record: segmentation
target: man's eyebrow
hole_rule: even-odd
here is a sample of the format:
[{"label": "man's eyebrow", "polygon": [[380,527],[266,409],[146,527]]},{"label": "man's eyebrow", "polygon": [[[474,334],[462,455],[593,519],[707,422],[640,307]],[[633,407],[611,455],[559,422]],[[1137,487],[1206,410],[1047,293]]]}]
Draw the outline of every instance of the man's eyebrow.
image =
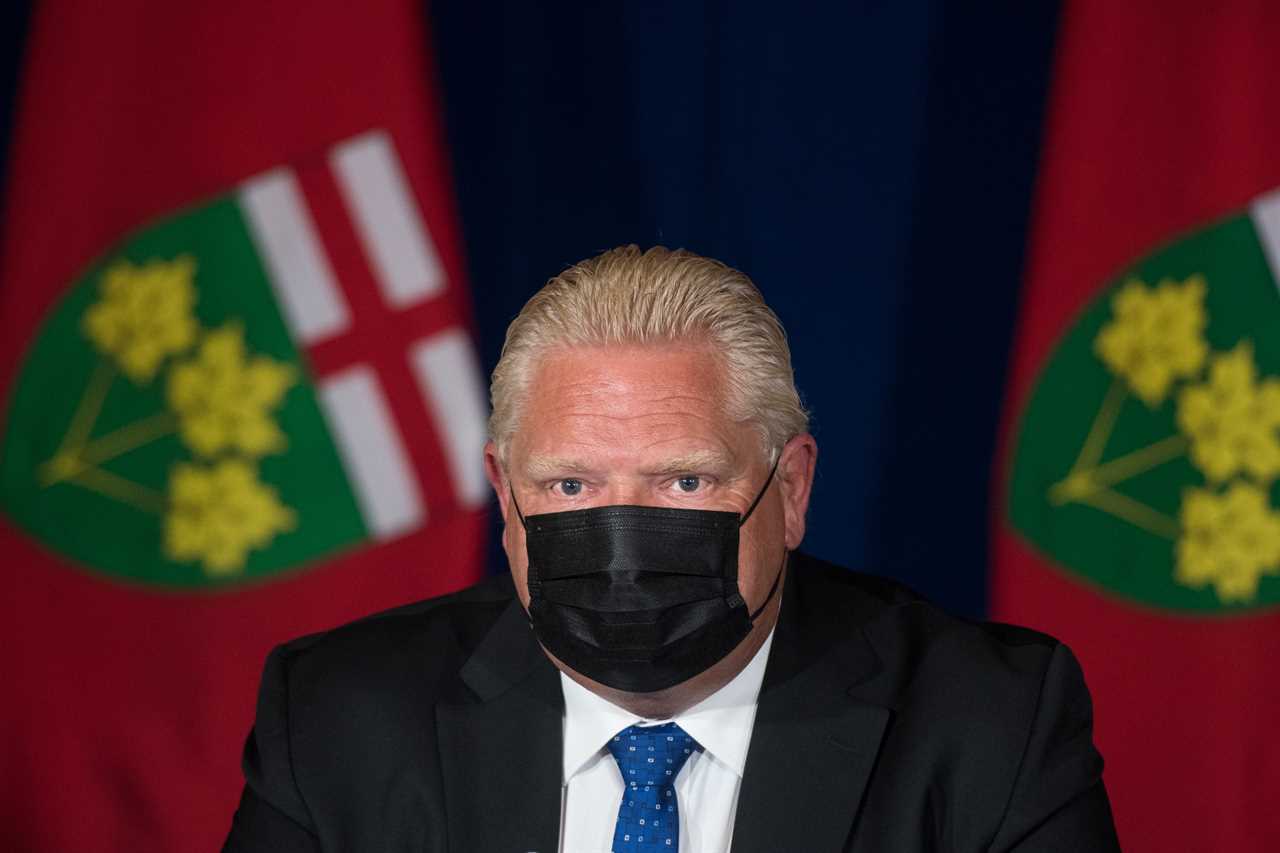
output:
[{"label": "man's eyebrow", "polygon": [[582,474],[590,472],[594,469],[584,461],[567,457],[547,456],[536,455],[529,457],[524,466],[526,475],[532,480],[540,480],[576,474]]},{"label": "man's eyebrow", "polygon": [[[654,476],[668,476],[676,474],[704,472],[724,473],[734,468],[734,456],[722,450],[707,449],[694,451],[663,460],[645,468],[645,473]],[[583,460],[570,457],[543,455],[531,455],[524,464],[524,472],[530,479],[535,481],[590,473],[596,470],[594,466]]]},{"label": "man's eyebrow", "polygon": [[694,473],[707,471],[720,473],[730,471],[734,466],[733,456],[723,451],[709,449],[690,452],[661,462],[649,468],[647,472],[656,475],[668,475],[684,473]]}]

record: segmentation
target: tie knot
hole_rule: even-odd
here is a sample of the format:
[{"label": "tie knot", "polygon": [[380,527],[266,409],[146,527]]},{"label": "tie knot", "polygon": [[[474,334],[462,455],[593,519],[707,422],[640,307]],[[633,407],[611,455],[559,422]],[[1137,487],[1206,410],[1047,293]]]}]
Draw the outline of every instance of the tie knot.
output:
[{"label": "tie knot", "polygon": [[701,745],[673,722],[657,726],[629,726],[609,741],[608,747],[618,764],[627,788],[650,786],[669,786],[693,753],[702,750]]}]

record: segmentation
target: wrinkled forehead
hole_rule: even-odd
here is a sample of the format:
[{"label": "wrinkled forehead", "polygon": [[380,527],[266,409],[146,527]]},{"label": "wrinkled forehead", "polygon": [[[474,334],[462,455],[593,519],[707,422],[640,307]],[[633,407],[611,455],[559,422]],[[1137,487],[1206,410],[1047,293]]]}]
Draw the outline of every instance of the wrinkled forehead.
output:
[{"label": "wrinkled forehead", "polygon": [[741,436],[753,433],[730,418],[725,404],[728,392],[723,366],[715,351],[705,346],[633,345],[561,347],[544,353],[533,365],[524,406],[512,440],[513,458],[566,458],[587,456],[658,460],[664,457],[702,455],[705,459],[734,457],[740,453]]},{"label": "wrinkled forehead", "polygon": [[560,346],[548,349],[533,360],[527,390],[526,408],[531,414],[557,408],[608,406],[635,413],[653,410],[685,410],[694,402],[706,410],[723,410],[728,389],[722,356],[710,345],[663,344],[649,344]]}]

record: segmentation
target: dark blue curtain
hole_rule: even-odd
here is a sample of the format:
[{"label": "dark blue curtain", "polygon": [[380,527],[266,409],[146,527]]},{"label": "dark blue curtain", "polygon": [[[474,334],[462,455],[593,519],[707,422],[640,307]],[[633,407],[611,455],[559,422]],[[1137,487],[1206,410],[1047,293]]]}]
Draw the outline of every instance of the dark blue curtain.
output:
[{"label": "dark blue curtain", "polygon": [[[720,0],[624,0],[593,4],[442,0],[430,8],[484,360],[493,367],[507,322],[542,281],[581,258],[621,243],[680,245],[736,265],[756,280],[790,332],[797,375],[821,449],[806,549],[846,565],[898,577],[955,611],[979,616],[985,607],[989,474],[1015,306],[1057,11],[1056,4],[967,4],[914,0],[781,5]],[[0,14],[4,107],[0,130],[7,137],[28,4],[13,3]]]},{"label": "dark blue curtain", "polygon": [[623,242],[686,247],[736,265],[754,278],[789,330],[799,386],[810,409],[821,453],[806,548],[827,559],[900,578],[951,609],[976,616],[984,611],[990,469],[1011,332],[1057,12],[1055,4],[953,4],[916,0],[785,5],[704,0],[638,0],[598,4],[450,1],[432,5],[449,128],[484,357],[492,367],[507,323],[542,281],[579,259]]}]

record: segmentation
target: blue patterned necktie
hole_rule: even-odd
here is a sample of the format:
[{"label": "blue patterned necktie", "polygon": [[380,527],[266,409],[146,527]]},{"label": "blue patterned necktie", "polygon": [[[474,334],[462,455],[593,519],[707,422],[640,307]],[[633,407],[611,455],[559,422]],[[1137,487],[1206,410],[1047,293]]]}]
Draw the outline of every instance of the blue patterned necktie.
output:
[{"label": "blue patterned necktie", "polygon": [[619,766],[625,786],[616,825],[612,853],[648,853],[652,851],[679,851],[679,814],[674,782],[685,762],[702,747],[673,722],[657,726],[629,726],[608,742],[608,748]]}]

